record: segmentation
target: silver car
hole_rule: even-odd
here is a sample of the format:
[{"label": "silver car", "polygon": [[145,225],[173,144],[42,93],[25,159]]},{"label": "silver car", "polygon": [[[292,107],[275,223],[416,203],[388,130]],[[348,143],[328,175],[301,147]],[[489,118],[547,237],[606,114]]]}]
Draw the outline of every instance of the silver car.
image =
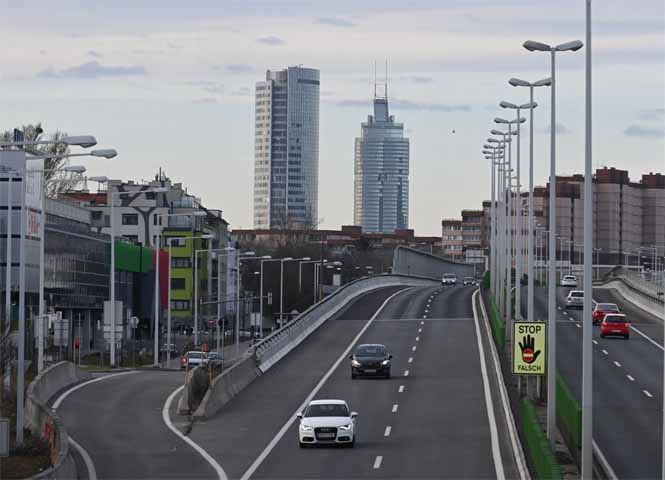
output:
[{"label": "silver car", "polygon": [[566,299],[566,308],[583,308],[584,292],[580,290],[573,290],[569,292],[569,293]]}]

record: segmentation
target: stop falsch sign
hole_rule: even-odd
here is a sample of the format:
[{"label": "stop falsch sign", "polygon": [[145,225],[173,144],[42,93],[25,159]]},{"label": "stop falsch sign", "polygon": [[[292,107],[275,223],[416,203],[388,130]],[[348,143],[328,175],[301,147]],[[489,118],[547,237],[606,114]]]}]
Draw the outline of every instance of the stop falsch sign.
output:
[{"label": "stop falsch sign", "polygon": [[513,335],[514,342],[513,355],[513,373],[523,375],[545,375],[546,345],[546,324],[543,322],[515,322],[513,326],[514,330]]}]

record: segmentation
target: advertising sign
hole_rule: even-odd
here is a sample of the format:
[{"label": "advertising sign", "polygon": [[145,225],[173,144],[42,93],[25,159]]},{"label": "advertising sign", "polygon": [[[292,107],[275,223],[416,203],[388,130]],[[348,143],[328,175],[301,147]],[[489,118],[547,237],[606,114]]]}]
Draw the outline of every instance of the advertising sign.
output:
[{"label": "advertising sign", "polygon": [[521,375],[545,375],[546,345],[546,326],[545,322],[514,322],[513,327],[513,337],[514,341],[513,356],[513,373]]}]

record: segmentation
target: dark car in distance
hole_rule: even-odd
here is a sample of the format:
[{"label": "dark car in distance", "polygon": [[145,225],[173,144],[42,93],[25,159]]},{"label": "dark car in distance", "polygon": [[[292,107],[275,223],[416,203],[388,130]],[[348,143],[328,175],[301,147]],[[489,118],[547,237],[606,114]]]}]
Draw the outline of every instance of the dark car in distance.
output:
[{"label": "dark car in distance", "polygon": [[363,344],[356,347],[354,354],[350,356],[351,364],[351,378],[354,379],[360,376],[390,378],[391,374],[391,365],[392,355],[388,351],[385,345],[377,344]]}]

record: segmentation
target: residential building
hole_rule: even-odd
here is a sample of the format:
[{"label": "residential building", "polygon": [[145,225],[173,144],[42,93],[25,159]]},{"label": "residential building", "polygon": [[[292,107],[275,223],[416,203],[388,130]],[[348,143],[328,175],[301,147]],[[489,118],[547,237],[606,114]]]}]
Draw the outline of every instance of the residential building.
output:
[{"label": "residential building", "polygon": [[265,81],[257,82],[255,97],[255,157],[254,180],[254,227],[258,229],[287,228],[315,228],[318,220],[319,127],[319,109],[320,83],[318,70],[296,66],[279,71],[267,70]]},{"label": "residential building", "polygon": [[485,253],[484,246],[482,242],[482,234],[484,222],[483,210],[462,210],[462,240],[464,259],[467,263],[484,263],[485,259]]},{"label": "residential building", "polygon": [[464,237],[462,228],[463,224],[462,220],[452,219],[446,219],[442,221],[442,251],[444,256],[456,261],[462,261],[464,257]]},{"label": "residential building", "polygon": [[361,136],[355,139],[354,179],[354,224],[362,227],[363,231],[370,233],[393,233],[397,230],[408,229],[409,201],[409,139],[405,137],[403,124],[395,122],[395,117],[389,114],[388,99],[386,94],[384,97],[375,97],[373,102],[374,114],[368,116],[367,122],[361,123]]}]

